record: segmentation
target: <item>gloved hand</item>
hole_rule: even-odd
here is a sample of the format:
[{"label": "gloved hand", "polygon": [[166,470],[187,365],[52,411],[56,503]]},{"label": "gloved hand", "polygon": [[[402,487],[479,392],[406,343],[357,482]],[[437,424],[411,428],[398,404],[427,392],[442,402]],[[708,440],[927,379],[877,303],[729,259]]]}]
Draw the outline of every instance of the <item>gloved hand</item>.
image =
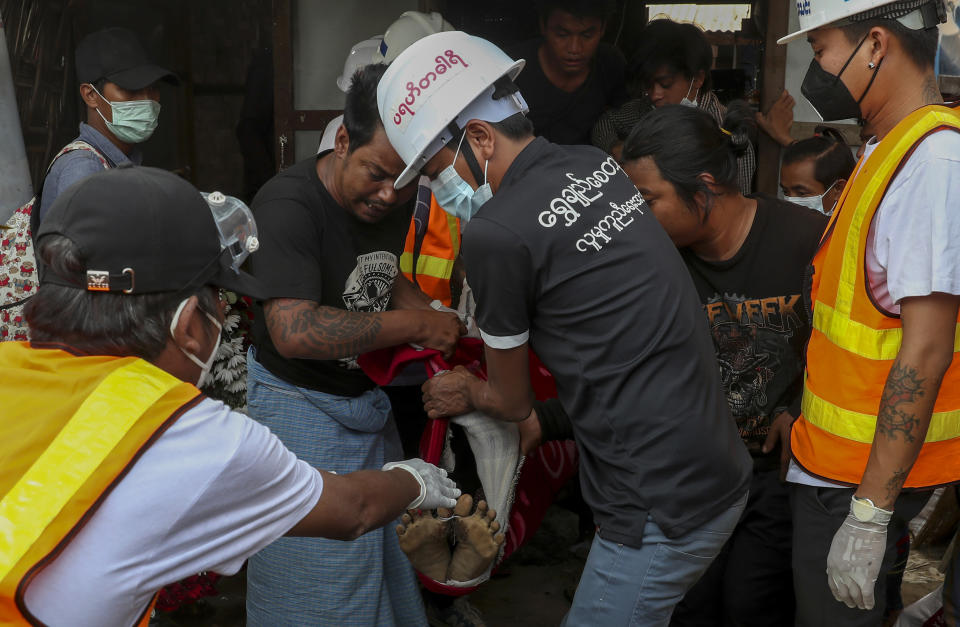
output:
[{"label": "gloved hand", "polygon": [[416,458],[398,462],[391,462],[384,465],[381,470],[386,471],[396,468],[400,468],[412,474],[420,486],[420,495],[408,505],[406,509],[435,509],[439,507],[452,508],[456,505],[456,499],[460,496],[461,492],[452,480],[448,478],[446,470],[439,468],[420,459]]},{"label": "gloved hand", "polygon": [[835,598],[851,608],[872,609],[875,603],[874,590],[886,548],[887,529],[892,513],[878,508],[872,508],[875,517],[869,522],[860,521],[853,513],[853,503],[851,503],[851,510],[846,519],[834,536],[827,558],[827,572],[828,584]]}]

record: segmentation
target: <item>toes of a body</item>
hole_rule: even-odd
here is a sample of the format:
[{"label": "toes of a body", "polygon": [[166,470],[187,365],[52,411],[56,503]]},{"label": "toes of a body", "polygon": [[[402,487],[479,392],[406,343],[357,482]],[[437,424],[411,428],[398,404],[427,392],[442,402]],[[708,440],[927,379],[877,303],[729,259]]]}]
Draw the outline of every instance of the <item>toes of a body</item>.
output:
[{"label": "toes of a body", "polygon": [[457,501],[457,505],[454,508],[454,514],[461,517],[469,516],[473,507],[473,500],[471,495],[467,494],[462,494]]},{"label": "toes of a body", "polygon": [[489,530],[490,528],[491,533],[496,534],[500,529],[500,523],[495,520],[492,520],[489,525]]},{"label": "toes of a body", "polygon": [[406,526],[399,523],[396,527],[396,532],[398,536],[402,536],[405,534],[406,530]]},{"label": "toes of a body", "polygon": [[453,514],[453,510],[446,508],[441,507],[436,509],[436,513],[438,517],[443,518],[450,518]]},{"label": "toes of a body", "polygon": [[401,516],[401,521],[403,526],[408,526],[412,523],[413,519],[411,513],[416,513],[411,510]]},{"label": "toes of a body", "polygon": [[498,533],[500,534],[496,534],[493,538],[495,544],[499,546],[503,544],[505,540],[505,535],[502,533]]}]

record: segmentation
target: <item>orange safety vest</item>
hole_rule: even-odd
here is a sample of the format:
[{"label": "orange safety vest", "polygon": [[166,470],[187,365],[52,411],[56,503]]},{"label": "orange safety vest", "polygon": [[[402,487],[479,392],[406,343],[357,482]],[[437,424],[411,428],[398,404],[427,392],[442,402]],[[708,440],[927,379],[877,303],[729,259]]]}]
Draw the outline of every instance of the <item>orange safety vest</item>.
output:
[{"label": "orange safety vest", "polygon": [[419,286],[427,295],[449,307],[452,300],[450,283],[455,262],[460,250],[460,220],[441,209],[431,193],[428,225],[418,251],[416,225],[412,220],[407,236],[404,249],[400,259],[400,269],[407,278]]},{"label": "orange safety vest", "polygon": [[[0,396],[0,591],[0,625],[41,625],[25,605],[25,592],[32,579],[58,555],[147,448],[187,409],[202,398],[198,389],[143,360],[134,357],[76,356],[58,348],[32,347],[27,342],[0,342],[0,380],[5,388]],[[151,602],[138,623],[145,626],[149,620]]]},{"label": "orange safety vest", "polygon": [[[791,439],[792,453],[798,464],[814,475],[853,486],[860,483],[872,445],[884,384],[902,343],[902,323],[900,317],[880,311],[870,295],[865,264],[869,228],[888,187],[920,142],[936,131],[960,132],[960,111],[941,106],[926,106],[904,119],[881,141],[865,164],[862,159],[841,197],[814,258],[812,328],[808,346],[801,417],[794,423]],[[926,488],[960,481],[960,357],[960,322],[958,318],[953,360],[941,384],[926,438],[918,458],[904,484],[908,488]]]}]

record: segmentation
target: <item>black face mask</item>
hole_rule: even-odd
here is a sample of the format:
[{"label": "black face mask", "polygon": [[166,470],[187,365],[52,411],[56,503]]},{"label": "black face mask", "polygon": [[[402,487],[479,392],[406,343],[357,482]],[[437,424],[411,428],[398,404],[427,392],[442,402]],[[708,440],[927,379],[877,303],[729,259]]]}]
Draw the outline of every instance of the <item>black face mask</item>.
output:
[{"label": "black face mask", "polygon": [[865,37],[857,46],[837,75],[825,71],[816,59],[812,60],[801,86],[801,91],[824,121],[834,121],[852,118],[861,119],[860,104],[867,94],[875,79],[882,60],[877,65],[867,87],[859,100],[855,100],[840,77],[852,60],[866,39]]}]

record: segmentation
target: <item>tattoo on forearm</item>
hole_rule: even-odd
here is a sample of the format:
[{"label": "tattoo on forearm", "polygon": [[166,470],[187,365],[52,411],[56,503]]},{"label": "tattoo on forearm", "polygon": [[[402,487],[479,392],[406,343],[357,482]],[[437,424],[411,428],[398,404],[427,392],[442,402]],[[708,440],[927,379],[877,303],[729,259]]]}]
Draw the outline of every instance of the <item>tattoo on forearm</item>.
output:
[{"label": "tattoo on forearm", "polygon": [[382,324],[378,316],[373,314],[350,312],[326,306],[318,306],[308,301],[279,299],[266,302],[265,307],[267,324],[271,337],[281,341],[302,343],[310,353],[322,355],[327,359],[350,357],[366,351],[370,348],[380,331]]},{"label": "tattoo on forearm", "polygon": [[893,475],[886,484],[886,495],[889,500],[894,501],[897,497],[909,473],[909,469],[902,468],[895,471]]},{"label": "tattoo on forearm", "polygon": [[916,369],[908,365],[901,364],[899,358],[894,364],[888,376],[881,400],[878,416],[877,431],[891,440],[897,440],[901,433],[906,442],[914,442],[917,438],[915,432],[920,422],[913,410],[909,405],[915,402],[924,395],[923,386],[925,379],[919,377]]}]

